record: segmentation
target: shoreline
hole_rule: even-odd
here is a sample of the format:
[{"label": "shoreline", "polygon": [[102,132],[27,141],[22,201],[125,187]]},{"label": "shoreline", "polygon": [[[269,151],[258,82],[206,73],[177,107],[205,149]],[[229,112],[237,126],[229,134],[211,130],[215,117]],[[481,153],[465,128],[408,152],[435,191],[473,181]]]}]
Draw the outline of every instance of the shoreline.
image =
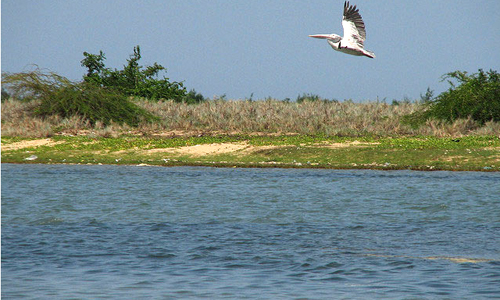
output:
[{"label": "shoreline", "polygon": [[298,169],[321,170],[356,170],[390,171],[405,171],[428,172],[476,172],[493,173],[500,172],[500,170],[486,169],[488,170],[464,169],[448,169],[430,168],[416,168],[412,167],[406,168],[394,168],[352,167],[337,167],[315,166],[304,166],[278,165],[272,166],[260,165],[256,165],[218,164],[220,163],[212,164],[199,164],[187,163],[162,165],[158,164],[119,164],[87,163],[60,163],[48,162],[50,163],[40,162],[29,163],[23,162],[1,162],[1,164],[22,165],[50,165],[95,166],[117,166],[140,167],[153,167],[164,168],[187,167],[214,168],[239,169]]},{"label": "shoreline", "polygon": [[457,139],[429,137],[336,137],[293,135],[274,135],[270,136],[252,135],[217,135],[213,136],[156,137],[124,136],[112,138],[81,136],[55,136],[50,138],[38,139],[11,137],[2,137],[2,163],[16,163],[96,165],[173,166],[191,166],[237,168],[289,168],[401,170],[438,171],[467,171],[500,172],[500,138],[492,136],[468,136]]}]

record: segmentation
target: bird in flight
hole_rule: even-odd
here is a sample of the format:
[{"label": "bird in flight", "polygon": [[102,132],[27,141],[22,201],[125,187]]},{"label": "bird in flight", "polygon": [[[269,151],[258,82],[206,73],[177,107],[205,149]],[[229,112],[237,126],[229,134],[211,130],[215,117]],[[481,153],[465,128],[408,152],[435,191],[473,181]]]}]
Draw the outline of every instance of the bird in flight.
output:
[{"label": "bird in flight", "polygon": [[333,49],[348,54],[358,56],[366,56],[370,58],[375,58],[375,55],[372,51],[364,50],[364,42],[366,39],[366,34],[365,25],[359,12],[355,5],[350,5],[349,1],[345,1],[342,24],[344,32],[344,36],[342,37],[336,34],[321,34],[309,35],[309,37],[324,39],[328,42]]}]

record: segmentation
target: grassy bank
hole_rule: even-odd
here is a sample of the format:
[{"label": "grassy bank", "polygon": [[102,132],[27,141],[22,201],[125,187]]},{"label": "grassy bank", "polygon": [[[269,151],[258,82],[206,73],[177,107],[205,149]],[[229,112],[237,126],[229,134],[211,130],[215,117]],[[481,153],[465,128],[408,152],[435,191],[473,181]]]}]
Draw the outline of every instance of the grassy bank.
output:
[{"label": "grassy bank", "polygon": [[159,118],[153,122],[142,122],[136,128],[114,123],[106,125],[99,121],[94,124],[78,116],[64,118],[57,115],[42,117],[33,114],[33,108],[38,105],[37,101],[25,102],[9,100],[2,103],[2,135],[24,137],[49,137],[63,133],[76,135],[84,132],[93,136],[114,137],[124,134],[154,135],[166,131],[179,131],[199,133],[240,134],[248,135],[257,132],[268,134],[290,134],[363,137],[368,136],[413,136],[458,137],[466,135],[497,135],[500,131],[500,123],[496,122],[478,123],[470,119],[462,119],[449,123],[431,119],[416,129],[403,121],[403,117],[414,112],[421,108],[421,104],[404,102],[393,104],[378,102],[356,103],[348,101],[343,102],[327,101],[305,101],[301,103],[275,100],[254,101],[242,100],[232,101],[212,100],[193,105],[168,101],[154,102],[136,98],[133,102]]},{"label": "grassy bank", "polygon": [[356,103],[349,101],[341,102],[320,100],[316,101],[290,102],[270,99],[261,101],[240,100],[236,101],[211,100],[194,105],[169,101],[152,102],[144,99],[132,99],[135,104],[156,116],[153,122],[142,121],[136,128],[125,124],[90,122],[76,115],[64,118],[59,115],[40,116],[34,113],[37,101],[24,102],[10,99],[2,103],[2,162],[23,163],[44,163],[160,165],[164,166],[187,165],[236,167],[352,168],[438,170],[500,171],[500,122],[478,123],[470,119],[460,119],[451,123],[431,119],[417,128],[405,123],[404,117],[420,109],[420,103],[397,102],[392,104],[381,102]]},{"label": "grassy bank", "polygon": [[335,168],[339,169],[362,168],[390,170],[394,169],[480,171],[500,171],[500,139],[496,136],[467,136],[459,138],[423,136],[405,137],[345,137],[318,135],[228,135],[180,136],[172,134],[171,136],[137,136],[133,135],[110,138],[85,136],[66,136],[60,135],[42,139],[11,137],[2,137],[2,162],[19,163],[113,164],[174,166],[184,165],[234,167],[256,167]]}]

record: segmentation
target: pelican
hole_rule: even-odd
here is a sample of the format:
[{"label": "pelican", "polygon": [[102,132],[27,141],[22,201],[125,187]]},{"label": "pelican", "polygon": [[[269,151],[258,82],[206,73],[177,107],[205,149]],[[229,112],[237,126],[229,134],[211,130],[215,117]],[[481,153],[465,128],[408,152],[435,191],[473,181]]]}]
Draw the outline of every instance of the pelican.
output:
[{"label": "pelican", "polygon": [[309,37],[324,39],[328,42],[333,49],[348,54],[358,56],[366,56],[370,58],[375,58],[375,54],[372,52],[364,49],[364,42],[366,38],[366,32],[364,23],[358,9],[354,6],[350,5],[349,1],[345,1],[342,24],[344,32],[344,38],[336,34],[321,34],[309,35]]}]

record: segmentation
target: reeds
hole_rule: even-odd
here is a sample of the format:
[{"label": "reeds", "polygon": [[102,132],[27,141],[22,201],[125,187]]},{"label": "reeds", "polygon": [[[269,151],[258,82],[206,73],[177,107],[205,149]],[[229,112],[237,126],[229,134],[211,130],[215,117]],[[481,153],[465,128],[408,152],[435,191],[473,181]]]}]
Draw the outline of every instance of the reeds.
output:
[{"label": "reeds", "polygon": [[201,130],[231,132],[245,132],[316,134],[339,135],[350,135],[381,134],[389,129],[397,131],[393,134],[402,134],[398,116],[413,111],[412,107],[407,105],[393,107],[384,103],[373,103],[357,104],[348,102],[342,103],[318,101],[305,101],[301,103],[272,100],[265,101],[207,101],[198,105],[177,104],[172,102],[152,103],[145,103],[145,108],[160,117],[164,128],[174,130]]},{"label": "reeds", "polygon": [[31,112],[37,101],[25,103],[9,99],[2,104],[2,134],[10,136],[44,137],[60,133],[76,134],[81,133],[103,136],[114,136],[124,133],[133,133],[149,135],[175,131],[197,134],[201,133],[210,134],[300,134],[338,136],[402,136],[429,135],[433,136],[498,135],[500,131],[499,122],[488,122],[483,126],[470,119],[461,119],[452,123],[448,123],[431,119],[417,129],[402,123],[403,117],[420,109],[422,104],[412,103],[402,103],[395,105],[379,102],[356,103],[352,102],[318,101],[289,102],[270,99],[259,101],[237,100],[212,100],[193,105],[169,101],[153,102],[142,99],[134,99],[134,103],[160,118],[156,122],[143,122],[136,128],[114,123],[108,126],[98,122],[93,124],[78,117],[63,118],[56,116],[43,118],[35,115]]},{"label": "reeds", "polygon": [[[459,136],[479,133],[484,134],[494,134],[498,128],[497,123],[491,122],[482,126],[469,119],[463,119],[450,123],[435,120],[431,120],[417,129],[402,123],[403,117],[420,109],[422,104],[412,103],[401,103],[397,105],[392,105],[382,102],[355,103],[350,101],[344,102],[322,101],[287,102],[269,99],[264,101],[245,101],[241,100],[229,101],[207,101],[198,105],[190,105],[175,103],[170,101],[157,103],[144,102],[141,106],[161,118],[160,129],[165,130],[196,131],[213,131],[225,133],[256,133],[328,135],[345,136],[389,136],[408,135]],[[142,130],[148,127],[143,125]]]}]

